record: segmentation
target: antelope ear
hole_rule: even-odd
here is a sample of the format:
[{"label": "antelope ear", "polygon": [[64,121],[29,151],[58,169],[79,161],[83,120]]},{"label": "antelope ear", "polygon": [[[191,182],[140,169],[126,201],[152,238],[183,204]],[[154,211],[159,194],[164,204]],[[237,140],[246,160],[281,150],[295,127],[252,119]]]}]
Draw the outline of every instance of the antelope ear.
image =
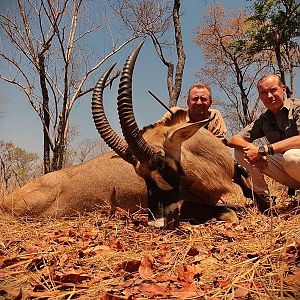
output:
[{"label": "antelope ear", "polygon": [[202,126],[197,123],[187,123],[173,130],[171,130],[168,132],[167,132],[165,140],[165,146],[172,145],[176,145],[180,146],[182,143],[184,141],[188,139],[196,133],[198,131],[197,130]]},{"label": "antelope ear", "polygon": [[178,127],[174,130],[171,130],[167,133],[165,142],[167,147],[167,145],[181,145],[183,141],[187,140],[188,139],[196,133],[198,129],[208,124],[213,118],[209,119],[206,119],[198,122],[192,123],[187,123]]},{"label": "antelope ear", "polygon": [[169,191],[175,189],[171,185],[164,180],[160,173],[156,170],[155,170],[150,173],[150,177],[155,181],[157,185],[160,189],[165,191]]}]

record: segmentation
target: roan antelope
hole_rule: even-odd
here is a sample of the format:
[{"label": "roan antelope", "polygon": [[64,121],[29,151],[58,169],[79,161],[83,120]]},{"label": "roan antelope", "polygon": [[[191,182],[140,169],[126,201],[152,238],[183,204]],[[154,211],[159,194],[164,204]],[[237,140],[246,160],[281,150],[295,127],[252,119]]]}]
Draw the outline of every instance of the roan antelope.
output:
[{"label": "roan antelope", "polygon": [[6,210],[20,216],[27,214],[34,216],[63,216],[95,210],[103,205],[117,206],[126,210],[135,211],[142,207],[149,207],[149,224],[160,227],[173,228],[178,225],[180,213],[183,218],[192,218],[206,220],[210,217],[228,218],[230,222],[237,219],[234,212],[225,207],[216,205],[222,195],[231,191],[234,172],[234,161],[225,145],[209,131],[202,128],[209,120],[193,123],[186,123],[178,118],[167,127],[160,124],[149,125],[144,131],[139,130],[134,117],[131,92],[133,71],[136,59],[142,45],[141,43],[134,50],[125,63],[121,76],[118,95],[118,110],[121,127],[125,140],[119,136],[110,126],[105,116],[103,105],[103,90],[113,66],[100,78],[94,90],[92,105],[93,118],[97,129],[104,140],[114,151],[99,156],[83,164],[67,168],[41,176],[5,197],[1,202],[1,206]]}]

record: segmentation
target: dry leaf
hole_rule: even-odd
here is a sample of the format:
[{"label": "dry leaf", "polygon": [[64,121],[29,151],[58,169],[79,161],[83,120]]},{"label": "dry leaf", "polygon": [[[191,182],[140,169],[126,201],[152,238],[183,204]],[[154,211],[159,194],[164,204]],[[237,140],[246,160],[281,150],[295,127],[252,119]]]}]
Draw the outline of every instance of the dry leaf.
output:
[{"label": "dry leaf", "polygon": [[116,249],[120,251],[123,250],[124,250],[124,248],[121,242],[119,241],[117,241],[115,247]]},{"label": "dry leaf", "polygon": [[90,280],[91,278],[91,277],[85,274],[75,273],[68,273],[70,274],[67,274],[59,275],[57,273],[53,279],[54,280],[63,283],[75,283],[73,284],[81,283],[84,281]]},{"label": "dry leaf", "polygon": [[165,282],[169,281],[171,282],[175,282],[177,281],[177,277],[175,275],[169,274],[163,275],[165,274],[159,274],[154,278],[159,282]]},{"label": "dry leaf", "polygon": [[191,247],[190,248],[187,253],[187,255],[191,256],[195,256],[199,254],[199,250],[193,246]]},{"label": "dry leaf", "polygon": [[176,290],[171,290],[170,293],[173,296],[177,297],[181,299],[186,299],[194,297],[197,297],[197,299],[201,299],[201,297],[205,295],[205,294],[192,283],[192,284],[189,283],[185,285],[184,284],[183,288]]},{"label": "dry leaf", "polygon": [[6,259],[0,259],[0,268],[4,268],[8,266],[14,265],[16,263],[20,261],[20,258],[18,257],[12,257],[14,258]]},{"label": "dry leaf", "polygon": [[39,254],[37,253],[41,252],[41,248],[37,246],[34,246],[26,250],[26,254]]},{"label": "dry leaf", "polygon": [[300,287],[300,271],[298,271],[293,274],[294,275],[289,275],[285,277],[284,281],[290,286]]},{"label": "dry leaf", "polygon": [[85,257],[85,255],[87,255],[91,256],[102,253],[107,253],[112,251],[112,250],[109,246],[105,245],[97,245],[95,246],[86,248],[85,250],[81,251]]},{"label": "dry leaf", "polygon": [[139,268],[139,273],[142,279],[147,279],[153,276],[153,258],[147,255],[146,255],[142,258],[141,263],[141,264]]},{"label": "dry leaf", "polygon": [[60,237],[56,237],[55,236],[54,241],[60,244],[67,245],[73,244],[76,240],[74,238],[67,236],[58,236]]},{"label": "dry leaf", "polygon": [[97,237],[99,233],[98,230],[94,230],[94,231],[85,232],[83,235],[83,239],[88,240],[95,240]]},{"label": "dry leaf", "polygon": [[20,299],[21,300],[22,298],[22,290],[20,289],[16,289],[4,288],[6,289],[1,289],[0,292],[0,297],[4,296],[6,297],[2,299],[11,299],[11,297],[14,297],[14,300]]},{"label": "dry leaf", "polygon": [[123,269],[128,272],[133,273],[138,271],[141,264],[141,261],[139,260],[130,260],[132,261],[127,261],[122,263],[120,267],[122,269]]},{"label": "dry leaf", "polygon": [[149,298],[156,296],[163,296],[164,298],[166,297],[166,293],[167,287],[162,286],[151,282],[149,283],[141,283],[139,287],[139,291],[140,291],[144,294]]},{"label": "dry leaf", "polygon": [[238,298],[244,298],[248,295],[249,291],[247,288],[242,287],[238,287],[238,288],[234,290],[234,298],[240,299]]},{"label": "dry leaf", "polygon": [[226,279],[217,279],[214,283],[216,284],[214,285],[221,287],[221,288],[229,286],[231,283],[231,281]]},{"label": "dry leaf", "polygon": [[189,265],[184,265],[180,264],[178,268],[178,280],[190,283],[194,282],[196,276],[199,281],[199,278],[202,274],[203,271],[202,268]]}]

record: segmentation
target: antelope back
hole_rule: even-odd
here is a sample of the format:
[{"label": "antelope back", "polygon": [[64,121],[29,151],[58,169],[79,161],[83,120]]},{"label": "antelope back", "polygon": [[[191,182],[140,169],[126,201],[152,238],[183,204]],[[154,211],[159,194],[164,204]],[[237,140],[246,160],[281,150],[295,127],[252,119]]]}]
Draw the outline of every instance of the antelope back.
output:
[{"label": "antelope back", "polygon": [[35,217],[42,216],[67,216],[96,210],[104,207],[117,206],[125,210],[132,211],[136,211],[141,207],[147,208],[147,192],[144,180],[137,175],[132,166],[116,155],[112,152],[110,152],[95,158],[83,164],[47,174],[35,179],[19,189],[13,192],[3,199],[0,206],[7,211],[12,212],[16,215],[30,215]]}]

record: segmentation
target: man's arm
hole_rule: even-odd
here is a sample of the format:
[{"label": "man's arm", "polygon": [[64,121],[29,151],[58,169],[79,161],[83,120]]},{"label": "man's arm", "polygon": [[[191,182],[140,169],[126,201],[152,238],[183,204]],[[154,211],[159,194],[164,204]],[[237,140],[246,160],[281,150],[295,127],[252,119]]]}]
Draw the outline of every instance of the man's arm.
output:
[{"label": "man's arm", "polygon": [[252,145],[252,144],[244,139],[241,135],[237,134],[236,134],[228,140],[227,146],[233,148],[239,148],[241,149],[249,146]]},{"label": "man's arm", "polygon": [[258,167],[262,168],[262,169],[266,167],[266,158],[265,156],[263,157],[259,154],[258,147],[252,143],[246,140],[239,134],[238,134],[229,139],[227,146],[229,147],[241,149],[243,150],[245,157],[251,164],[257,164]]},{"label": "man's arm", "polygon": [[272,144],[272,146],[274,150],[274,154],[277,153],[283,153],[288,150],[291,149],[300,149],[300,135],[296,136],[294,136]]}]

